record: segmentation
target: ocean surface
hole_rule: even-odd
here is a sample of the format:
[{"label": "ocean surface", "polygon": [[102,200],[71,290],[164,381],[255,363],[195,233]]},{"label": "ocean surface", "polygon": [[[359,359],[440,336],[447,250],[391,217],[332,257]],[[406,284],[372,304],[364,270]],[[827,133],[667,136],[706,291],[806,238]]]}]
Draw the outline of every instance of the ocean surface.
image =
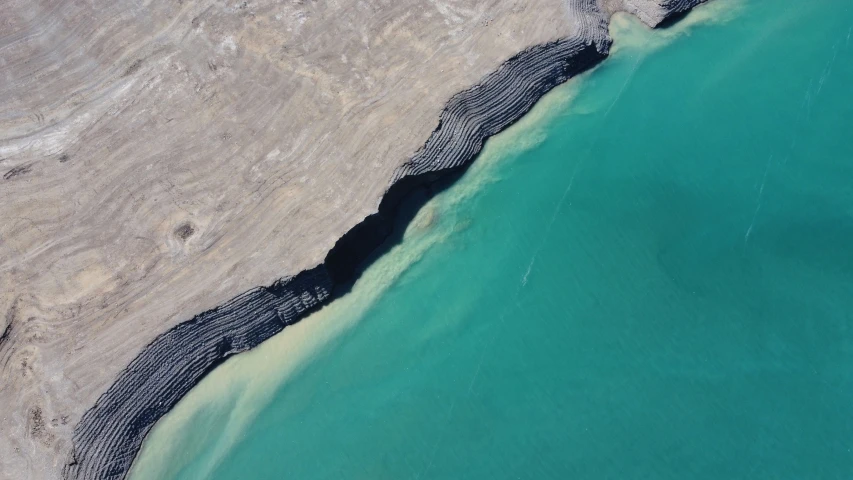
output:
[{"label": "ocean surface", "polygon": [[349,294],[251,352],[233,358],[209,376],[155,427],[133,468],[132,480],[165,479],[853,479],[853,20],[853,0],[716,0],[667,30],[651,31],[625,15],[613,20],[614,54],[603,65],[552,92],[521,122],[488,142],[486,150],[464,176],[421,208],[400,242],[367,269]]}]

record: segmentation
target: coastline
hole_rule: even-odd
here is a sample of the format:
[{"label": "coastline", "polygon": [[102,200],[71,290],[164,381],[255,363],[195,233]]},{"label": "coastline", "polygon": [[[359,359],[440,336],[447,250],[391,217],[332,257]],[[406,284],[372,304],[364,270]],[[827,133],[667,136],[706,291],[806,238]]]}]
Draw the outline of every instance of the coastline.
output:
[{"label": "coastline", "polygon": [[[786,291],[762,283],[770,269],[753,268],[784,252],[772,249],[776,239],[786,245],[831,247],[777,270],[795,286],[800,272],[813,271],[820,280],[803,293],[809,304],[844,302],[838,269],[819,270],[828,258],[840,258],[828,236],[786,242],[786,220],[806,220],[810,211],[818,225],[830,222],[850,203],[849,188],[830,181],[834,193],[848,192],[845,201],[784,204],[782,192],[836,199],[818,184],[798,186],[818,166],[807,161],[822,145],[845,137],[829,125],[827,111],[844,120],[843,78],[852,71],[836,62],[821,104],[814,103],[809,132],[802,131],[805,112],[797,110],[801,97],[788,98],[779,91],[807,91],[807,73],[820,72],[832,55],[833,42],[844,42],[852,16],[829,20],[826,31],[809,22],[833,5],[796,7],[798,15],[739,0],[712,2],[667,30],[649,30],[628,13],[610,19],[614,43],[606,62],[545,95],[521,121],[487,141],[484,150],[458,180],[455,175],[441,183],[451,185],[429,200],[412,221],[405,206],[397,223],[405,238],[370,262],[350,292],[252,350],[226,360],[155,424],[134,461],[129,480],[237,478],[250,471],[264,477],[340,478],[370,472],[369,477],[453,477],[458,471],[473,477],[598,476],[603,470],[616,477],[658,472],[667,478],[690,477],[691,465],[718,459],[724,465],[762,434],[761,404],[784,397],[783,406],[813,401],[824,422],[836,423],[849,408],[822,398],[844,398],[838,382],[807,390],[785,379],[819,379],[846,374],[833,366],[844,362],[822,362],[817,374],[806,367],[815,356],[786,357],[783,366],[774,361],[773,348],[740,352],[762,358],[761,367],[778,365],[788,372],[776,377],[789,395],[748,382],[723,402],[727,415],[716,416],[722,422],[691,423],[716,406],[714,393],[738,383],[738,358],[726,355],[734,345],[754,347],[737,326],[754,325],[762,336],[783,335],[798,353],[816,338],[802,337],[803,327],[795,318],[800,297],[773,302],[773,328],[764,328],[768,317],[720,317],[720,323],[693,313],[706,311],[700,307],[729,309],[727,302],[682,299],[700,308],[678,314],[654,316],[636,296],[643,292],[664,308],[683,283],[669,283],[667,272],[689,286],[723,285],[717,294],[750,292],[731,301],[751,302],[753,290],[766,288],[774,295]],[[822,462],[839,451],[822,447],[844,431],[816,427],[775,413],[782,443],[796,449],[798,437],[820,446],[792,459],[782,457],[766,465],[768,472],[843,472],[845,462]],[[763,209],[747,246],[742,243],[769,152],[787,152],[788,143],[775,144],[771,130],[803,134],[786,164],[773,160]],[[785,80],[767,82],[761,76],[794,42],[780,36],[828,32],[798,53],[799,65]],[[661,406],[678,427],[646,436],[649,416],[631,414]],[[665,383],[661,389],[645,380],[674,371],[694,390],[708,395],[682,400],[678,386]],[[696,438],[688,443],[687,464],[660,455],[670,438]],[[617,462],[595,463],[599,452],[631,450],[632,439],[649,437],[639,450]],[[727,136],[749,140],[750,125],[762,130],[761,148],[739,148]],[[403,265],[404,272],[388,285],[374,283],[376,272]],[[660,317],[672,319],[664,323],[690,328],[689,342],[674,341],[672,328],[660,328]],[[704,240],[707,224],[682,216],[689,210],[720,228],[713,228],[713,240]],[[848,157],[833,156],[831,147],[820,164],[845,168]],[[790,116],[769,120],[760,107],[778,105]],[[727,360],[702,369],[701,360],[710,349]],[[691,375],[714,374],[712,385],[683,378],[686,369]],[[840,326],[829,311],[816,314],[822,326]],[[704,326],[726,331],[729,340],[713,341]],[[729,238],[736,249],[722,259],[714,254]],[[720,453],[703,448],[701,437],[719,439]],[[352,299],[375,299],[364,313],[352,307]],[[651,392],[657,402],[636,406],[637,393]],[[750,112],[732,124],[717,121],[733,112]],[[845,355],[832,347],[817,358],[841,359]],[[640,338],[659,338],[651,350],[637,346]],[[625,361],[617,361],[622,344],[635,347]],[[416,254],[426,236],[436,239],[424,254]],[[594,443],[573,419],[599,433]],[[731,44],[741,53],[733,57],[718,49]],[[711,129],[691,143],[697,126]],[[742,272],[744,278],[719,281],[727,274]],[[520,286],[533,256],[537,257],[525,284]],[[843,331],[823,345],[843,343]],[[553,228],[548,227],[552,212],[560,209]],[[652,351],[655,361],[636,363]],[[783,433],[790,426],[798,435],[788,438]],[[559,452],[576,453],[565,463]],[[747,475],[750,465],[733,467]]]},{"label": "coastline", "polygon": [[[416,156],[397,170],[376,212],[365,219],[340,238],[320,265],[265,287],[253,289],[214,309],[200,314],[159,336],[141,352],[83,417],[74,430],[73,452],[63,472],[65,478],[125,478],[144,438],[157,420],[165,414],[208,373],[232,355],[251,349],[335,298],[333,290],[351,281],[357,269],[389,236],[399,204],[411,191],[466,169],[480,152],[487,138],[505,129],[525,115],[539,99],[556,86],[598,64],[607,57],[610,49],[610,38],[600,44],[577,39],[565,39],[532,47],[511,58],[475,86],[452,97],[441,114],[439,125]],[[676,19],[703,0],[674,0],[665,5],[669,12],[660,25],[667,26],[669,17]]]},{"label": "coastline", "polygon": [[[355,280],[319,310],[253,349],[229,359],[206,376],[163,417],[155,425],[145,438],[126,478],[134,480],[149,480],[184,476],[191,461],[193,478],[205,478],[213,473],[222,459],[239,446],[243,437],[282,388],[303,375],[317,359],[336,349],[367,320],[376,306],[389,291],[406,282],[409,274],[435,250],[476,224],[477,220],[461,212],[462,206],[490,185],[504,181],[503,165],[547,141],[547,125],[558,118],[564,109],[576,102],[588,75],[593,74],[593,69],[552,90],[515,124],[488,140],[477,158],[462,175],[451,175],[432,187],[417,190],[404,200],[397,215],[391,236],[359,269]],[[208,426],[199,430],[202,423]]]}]

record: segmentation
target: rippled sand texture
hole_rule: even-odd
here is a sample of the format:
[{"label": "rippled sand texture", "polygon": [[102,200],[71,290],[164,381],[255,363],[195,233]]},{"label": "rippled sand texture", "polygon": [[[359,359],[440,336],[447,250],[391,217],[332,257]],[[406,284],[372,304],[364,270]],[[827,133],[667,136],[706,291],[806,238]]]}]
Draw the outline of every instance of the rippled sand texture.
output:
[{"label": "rippled sand texture", "polygon": [[249,289],[316,266],[339,237],[375,209],[395,170],[411,157],[435,129],[441,109],[453,94],[475,83],[519,50],[561,38],[581,36],[598,41],[606,34],[606,13],[625,8],[652,23],[696,0],[673,6],[641,1],[607,2],[602,11],[594,0],[380,2],[213,2],[30,2],[2,0],[0,8],[0,171],[0,401],[0,476],[11,478],[56,478],[68,458],[74,425],[123,368],[158,334]]}]

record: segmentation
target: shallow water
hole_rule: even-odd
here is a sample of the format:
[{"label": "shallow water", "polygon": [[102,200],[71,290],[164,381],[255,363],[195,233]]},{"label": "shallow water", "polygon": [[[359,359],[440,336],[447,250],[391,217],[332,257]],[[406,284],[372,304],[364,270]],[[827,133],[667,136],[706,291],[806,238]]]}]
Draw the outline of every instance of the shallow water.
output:
[{"label": "shallow water", "polygon": [[556,90],[519,124],[489,142],[483,155],[458,183],[428,203],[407,230],[404,240],[370,267],[349,294],[251,352],[234,358],[204,380],[148,437],[131,479],[384,478],[622,478],[850,478],[853,470],[853,166],[853,0],[717,0],[669,30],[652,32],[623,17],[614,20],[615,52],[600,68]]}]

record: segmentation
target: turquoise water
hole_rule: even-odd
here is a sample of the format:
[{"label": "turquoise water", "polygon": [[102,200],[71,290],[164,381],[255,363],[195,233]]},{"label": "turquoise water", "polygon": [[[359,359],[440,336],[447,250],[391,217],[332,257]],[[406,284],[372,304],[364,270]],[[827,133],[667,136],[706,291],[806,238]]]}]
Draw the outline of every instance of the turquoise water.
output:
[{"label": "turquoise water", "polygon": [[135,466],[133,478],[466,479],[518,478],[577,479],[824,479],[853,477],[853,54],[853,2],[838,0],[721,1],[690,15],[686,23],[665,32],[651,32],[624,18],[617,19],[614,34],[619,48],[603,66],[551,94],[526,121],[492,141],[481,159],[456,185],[430,202],[410,227],[403,242],[368,270],[350,295],[246,355],[233,359],[212,375],[154,430]]}]

